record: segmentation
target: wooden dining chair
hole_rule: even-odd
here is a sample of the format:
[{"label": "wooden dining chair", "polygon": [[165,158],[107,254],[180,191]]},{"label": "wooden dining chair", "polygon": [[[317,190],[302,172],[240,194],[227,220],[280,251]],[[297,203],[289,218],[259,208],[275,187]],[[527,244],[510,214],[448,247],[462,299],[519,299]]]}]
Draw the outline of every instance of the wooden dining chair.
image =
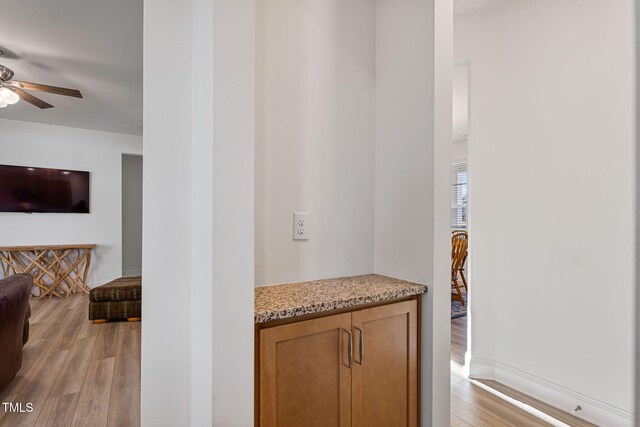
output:
[{"label": "wooden dining chair", "polygon": [[464,267],[468,252],[468,233],[464,230],[453,230],[451,238],[451,245],[452,249],[451,256],[451,273],[452,299],[460,301],[461,305],[464,307],[465,303],[462,292],[461,287],[458,281],[459,277],[462,281],[462,286],[466,292],[468,291],[467,282],[464,273]]},{"label": "wooden dining chair", "polygon": [[467,248],[465,248],[464,258],[463,258],[460,269],[459,268],[458,273],[463,284],[465,291],[468,291],[467,282],[465,274],[466,262],[468,254],[468,232],[465,230],[453,230],[452,233],[452,238],[459,235],[464,235],[464,237],[467,241]]}]

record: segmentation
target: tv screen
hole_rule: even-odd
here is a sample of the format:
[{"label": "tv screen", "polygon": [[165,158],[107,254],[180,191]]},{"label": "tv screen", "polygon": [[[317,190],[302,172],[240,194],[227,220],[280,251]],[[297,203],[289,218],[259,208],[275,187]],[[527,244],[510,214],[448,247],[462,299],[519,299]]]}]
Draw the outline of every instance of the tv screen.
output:
[{"label": "tv screen", "polygon": [[0,165],[0,212],[55,213],[89,213],[89,172],[5,165]]}]

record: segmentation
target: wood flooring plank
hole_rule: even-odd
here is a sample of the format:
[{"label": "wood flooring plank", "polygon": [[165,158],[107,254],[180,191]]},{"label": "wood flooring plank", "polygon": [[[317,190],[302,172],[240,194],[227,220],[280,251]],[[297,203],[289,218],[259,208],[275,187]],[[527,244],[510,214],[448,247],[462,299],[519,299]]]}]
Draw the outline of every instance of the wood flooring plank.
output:
[{"label": "wood flooring plank", "polygon": [[[58,327],[64,331],[64,333],[58,333],[54,338],[54,349],[67,349],[71,348],[77,337],[85,321],[85,315],[82,310],[72,310],[67,308],[60,313],[64,315],[64,319]],[[73,300],[77,300],[80,298],[73,298]]]},{"label": "wood flooring plank", "polygon": [[451,352],[452,356],[451,359],[456,363],[463,366],[465,362],[465,355],[467,347],[467,316],[451,319]]},{"label": "wood flooring plank", "polygon": [[90,338],[77,339],[71,347],[66,361],[50,392],[50,396],[59,396],[77,393],[81,391],[91,361],[91,357],[96,343],[96,337],[88,337]]},{"label": "wood flooring plank", "polygon": [[23,388],[26,383],[25,377],[21,373],[13,379],[11,383],[4,388],[0,394],[0,400],[4,403],[9,396],[17,396],[18,394]]},{"label": "wood flooring plank", "polygon": [[[60,332],[59,324],[65,321],[65,304],[66,300],[51,299],[48,303],[52,305],[52,309],[47,314],[45,318],[34,320],[34,324],[43,323],[43,327],[38,329],[37,338],[44,339],[56,337]],[[54,318],[57,321],[53,321]]]},{"label": "wood flooring plank", "polygon": [[118,322],[108,322],[108,323],[92,325],[99,328],[96,344],[92,356],[92,360],[111,358],[115,357],[117,349],[116,345],[118,332]]},{"label": "wood flooring plank", "polygon": [[50,315],[51,311],[55,309],[56,305],[51,303],[52,300],[40,300],[34,297],[30,298],[31,312],[30,323],[36,324],[42,322],[46,322],[46,319],[51,317]]},{"label": "wood flooring plank", "polygon": [[84,319],[80,324],[79,330],[75,338],[85,338],[95,336],[101,331],[101,324],[93,324],[88,318],[88,312],[89,300],[87,296],[82,296],[82,302],[76,304],[76,310],[79,314],[80,318]]},{"label": "wood flooring plank", "polygon": [[112,386],[108,420],[107,427],[119,427],[140,426],[140,382],[138,378],[132,378],[122,381],[114,382]]},{"label": "wood flooring plank", "polygon": [[452,374],[451,388],[453,393],[464,401],[476,407],[480,410],[490,414],[502,422],[513,425],[549,426],[549,424],[521,409],[483,389],[473,384],[466,378]]},{"label": "wood flooring plank", "polygon": [[549,426],[549,424],[515,406],[470,383],[465,379],[453,379],[451,385],[452,393],[458,398],[472,406],[480,412],[490,415],[498,421],[507,425],[514,425],[541,426]]},{"label": "wood flooring plank", "polygon": [[[15,403],[18,396],[14,395],[10,396],[9,395],[2,397],[0,400],[2,402],[11,403]],[[2,420],[5,416],[8,413],[4,410],[4,406],[3,404],[0,408],[0,427],[3,423],[2,424]]]},{"label": "wood flooring plank", "polygon": [[103,427],[107,425],[114,366],[114,357],[92,361],[80,394],[71,426],[74,427]]},{"label": "wood flooring plank", "polygon": [[503,422],[502,422],[490,414],[484,412],[477,407],[462,400],[454,394],[451,397],[451,412],[455,414],[459,418],[465,422],[475,427],[505,427],[509,425]]},{"label": "wood flooring plank", "polygon": [[471,426],[471,425],[461,419],[457,416],[452,414],[451,417],[450,427],[467,427]]},{"label": "wood flooring plank", "polygon": [[0,392],[0,397],[11,395],[18,395],[26,383],[26,379],[34,369],[38,367],[38,362],[43,359],[51,343],[52,339],[47,339],[45,340],[39,340],[29,341],[23,349],[23,358],[22,367],[13,381]]},{"label": "wood flooring plank", "polygon": [[591,423],[543,402],[495,381],[483,380],[479,381],[494,389],[508,396],[531,406],[569,425],[576,427],[597,427],[596,425]]},{"label": "wood flooring plank", "polygon": [[98,336],[100,329],[101,324],[94,324],[86,318],[81,325],[77,334],[75,338],[85,338]]},{"label": "wood flooring plank", "polygon": [[131,353],[135,353],[140,354],[140,333],[139,322],[119,322],[116,343],[116,354]]},{"label": "wood flooring plank", "polygon": [[52,345],[53,349],[58,350],[62,350],[69,349],[74,338],[75,338],[75,334],[72,334],[73,329],[74,325],[74,316],[68,313],[64,312],[64,311],[60,313],[61,317],[61,321],[57,324],[57,328],[58,328],[67,332],[63,334],[59,333],[52,335],[47,333],[47,331],[43,332],[43,336],[49,336],[53,339]]},{"label": "wood flooring plank", "polygon": [[78,393],[72,393],[48,398],[35,424],[36,427],[59,427],[71,425],[80,394]]},{"label": "wood flooring plank", "polygon": [[116,356],[114,370],[114,382],[126,382],[132,379],[139,379],[141,375],[140,359],[139,354],[133,353],[121,353]]},{"label": "wood flooring plank", "polygon": [[140,329],[139,323],[119,322],[114,372],[109,412],[108,427],[115,427],[138,426],[140,422]]},{"label": "wood flooring plank", "polygon": [[86,296],[78,295],[79,296],[75,296],[68,298],[69,300],[68,307],[72,310],[76,311],[82,307],[88,308],[88,299]]},{"label": "wood flooring plank", "polygon": [[45,404],[47,397],[68,354],[68,350],[63,350],[50,353],[37,362],[34,367],[23,375],[24,381],[24,385],[18,394],[17,401],[24,404],[29,403],[33,403],[33,411],[29,413],[12,413],[6,414],[2,421],[1,426],[20,426],[35,423],[41,411]]}]

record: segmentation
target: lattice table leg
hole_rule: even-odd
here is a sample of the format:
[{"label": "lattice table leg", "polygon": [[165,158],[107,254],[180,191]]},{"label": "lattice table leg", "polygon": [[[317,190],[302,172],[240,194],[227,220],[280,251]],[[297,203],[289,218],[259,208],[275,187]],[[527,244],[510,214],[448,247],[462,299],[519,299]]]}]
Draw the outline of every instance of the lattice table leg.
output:
[{"label": "lattice table leg", "polygon": [[67,296],[80,292],[88,294],[89,290],[87,281],[91,260],[91,254],[96,245],[70,245],[69,247],[61,246],[28,246],[14,247],[6,246],[0,248],[0,270],[5,277],[11,274],[28,273],[34,277],[32,295],[41,298],[56,296],[60,298],[62,294]]}]

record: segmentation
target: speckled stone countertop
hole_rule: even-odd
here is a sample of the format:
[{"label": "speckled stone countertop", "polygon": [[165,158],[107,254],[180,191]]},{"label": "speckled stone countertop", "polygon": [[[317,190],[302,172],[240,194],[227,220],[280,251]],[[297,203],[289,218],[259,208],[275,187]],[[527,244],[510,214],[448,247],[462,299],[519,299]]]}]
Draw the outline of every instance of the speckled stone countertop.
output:
[{"label": "speckled stone countertop", "polygon": [[427,292],[427,287],[420,284],[375,274],[364,275],[287,284],[255,287],[255,300],[254,319],[255,323],[260,323],[337,309],[402,298]]}]

